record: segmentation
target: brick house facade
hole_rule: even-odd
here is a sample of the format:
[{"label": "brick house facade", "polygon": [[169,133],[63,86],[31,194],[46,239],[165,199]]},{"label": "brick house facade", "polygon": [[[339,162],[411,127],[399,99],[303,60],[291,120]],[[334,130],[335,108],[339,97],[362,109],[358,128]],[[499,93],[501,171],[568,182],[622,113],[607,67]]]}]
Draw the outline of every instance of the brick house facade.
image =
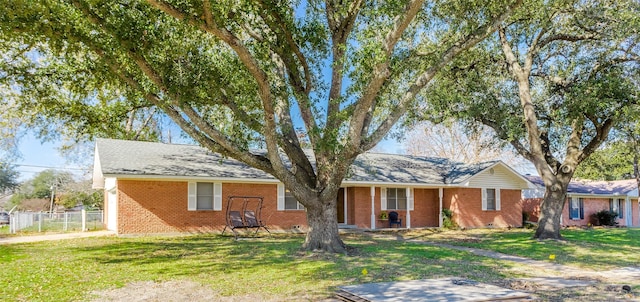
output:
[{"label": "brick house facade", "polygon": [[[596,225],[599,223],[594,219],[593,214],[603,210],[612,210],[619,213],[619,217],[617,220],[619,226],[640,226],[640,210],[638,202],[638,189],[635,179],[630,180],[610,181],[600,181],[572,180],[568,188],[567,199],[563,208],[561,226],[577,226]],[[523,190],[523,211],[529,214],[529,220],[533,222],[537,222],[540,214],[540,205],[543,199],[544,189],[541,178],[535,176],[525,176],[538,188]]]},{"label": "brick house facade", "polygon": [[[306,229],[306,213],[301,205],[287,199],[285,187],[273,177],[229,159],[209,158],[216,155],[198,147],[112,140],[98,140],[94,168],[94,186],[105,190],[104,220],[107,228],[121,234],[182,233],[219,232],[226,226],[226,210],[230,196],[259,196],[263,198],[261,218],[270,230],[289,231]],[[358,159],[338,195],[338,220],[341,225],[365,229],[389,228],[389,222],[380,218],[380,212],[397,211],[402,221],[402,228],[441,227],[441,211],[446,208],[451,209],[456,223],[463,227],[517,227],[522,225],[523,202],[521,190],[531,186],[528,181],[503,163],[495,162],[473,165],[456,164],[455,173],[450,173],[447,166],[441,164],[443,159],[437,159],[440,170],[434,170],[431,159],[400,155],[378,154],[365,154]],[[407,175],[398,174],[393,165],[400,165]],[[199,201],[205,201],[206,207],[200,208]],[[446,178],[451,181],[434,181]]]}]

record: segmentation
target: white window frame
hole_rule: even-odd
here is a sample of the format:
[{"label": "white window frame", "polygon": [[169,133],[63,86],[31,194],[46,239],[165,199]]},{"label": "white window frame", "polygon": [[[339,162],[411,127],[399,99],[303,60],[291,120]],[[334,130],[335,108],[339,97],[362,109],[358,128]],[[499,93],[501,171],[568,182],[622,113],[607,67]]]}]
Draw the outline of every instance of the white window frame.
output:
[{"label": "white window frame", "polygon": [[[583,219],[581,215],[579,214],[584,210],[580,208],[584,206],[584,202],[582,198],[580,198],[572,197],[569,202],[569,219],[572,220],[579,220]],[[577,216],[572,214],[573,210],[577,211]]]},{"label": "white window frame", "polygon": [[[386,210],[410,210],[412,207],[411,197],[412,199],[412,193],[409,189],[405,188],[397,188],[383,188],[381,195],[381,209]],[[401,190],[405,192],[405,208],[398,208],[398,191]],[[393,198],[395,201],[395,207],[389,207],[390,196],[387,194],[391,194],[390,190],[395,190],[395,198]]]},{"label": "white window frame", "polygon": [[[285,189],[285,205],[284,210],[303,210],[305,209],[303,205],[298,201],[295,198],[289,190]],[[296,204],[296,207],[294,208],[287,208],[287,202],[288,198],[289,200],[291,199],[295,200]]]},{"label": "white window frame", "polygon": [[624,217],[624,199],[614,198],[610,198],[610,203],[611,211],[615,212],[618,214],[617,219],[623,219]]},{"label": "white window frame", "polygon": [[280,183],[277,186],[277,210],[280,211],[296,211],[305,210],[304,206],[298,201],[296,201],[296,207],[295,209],[291,208],[286,208],[286,199],[289,198],[295,198],[291,195],[290,191],[285,188],[284,184]]},{"label": "white window frame", "polygon": [[[481,189],[482,209],[484,211],[500,211],[501,209],[501,193],[499,188],[483,188]],[[487,191],[489,190],[495,190],[495,209],[488,209],[488,195]]]},{"label": "white window frame", "polygon": [[[188,198],[188,211],[222,211],[222,183],[218,182],[201,182],[189,181],[188,184],[188,190],[187,194]],[[197,205],[197,201],[198,197],[197,190],[198,183],[203,183],[213,184],[212,209],[199,209]]]}]

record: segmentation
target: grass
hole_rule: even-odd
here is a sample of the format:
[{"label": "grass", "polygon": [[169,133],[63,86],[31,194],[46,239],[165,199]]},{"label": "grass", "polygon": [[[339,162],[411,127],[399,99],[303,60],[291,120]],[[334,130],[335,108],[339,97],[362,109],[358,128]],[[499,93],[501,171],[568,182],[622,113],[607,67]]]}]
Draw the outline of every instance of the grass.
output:
[{"label": "grass", "polygon": [[0,296],[9,300],[52,301],[87,300],[91,291],[122,286],[135,281],[145,281],[192,280],[208,286],[223,296],[257,294],[267,297],[290,297],[303,296],[311,299],[329,297],[339,285],[453,276],[478,280],[507,278],[501,271],[507,264],[496,260],[480,257],[457,251],[387,240],[376,240],[365,237],[344,237],[356,255],[331,255],[302,253],[298,251],[304,237],[290,235],[267,238],[234,241],[228,237],[213,235],[199,235],[185,237],[103,238],[93,238],[0,246],[0,285]]},{"label": "grass", "polygon": [[10,234],[9,225],[0,225],[0,237],[3,237]]},{"label": "grass", "polygon": [[[491,250],[507,254],[525,257],[537,260],[552,261],[559,263],[597,270],[618,268],[632,266],[640,266],[640,229],[624,228],[594,228],[588,229],[573,228],[561,230],[561,234],[565,240],[549,240],[539,241],[532,238],[534,230],[524,229],[498,230],[481,229],[458,231],[423,230],[409,233],[407,237]],[[554,260],[549,259],[550,255],[556,255]]]},{"label": "grass", "polygon": [[[239,296],[254,295],[279,300],[317,300],[331,296],[337,286],[355,284],[446,277],[466,278],[496,284],[504,284],[511,278],[520,277],[514,268],[520,264],[477,256],[465,252],[420,244],[354,234],[343,235],[343,240],[351,247],[349,255],[314,254],[298,251],[304,239],[301,235],[279,235],[235,241],[231,237],[215,235],[199,235],[176,237],[147,237],[129,238],[107,237],[8,245],[0,245],[0,298],[15,301],[86,301],[92,298],[92,291],[117,288],[138,281],[153,281],[158,282],[178,280],[195,281],[223,296]],[[632,229],[563,230],[567,242],[549,241],[540,242],[531,239],[531,230],[414,231],[400,234],[407,238],[416,238],[472,246],[548,261],[549,254],[555,253],[557,262],[587,266],[593,268],[637,265],[640,257],[640,230]],[[567,294],[558,292],[559,298]]]}]

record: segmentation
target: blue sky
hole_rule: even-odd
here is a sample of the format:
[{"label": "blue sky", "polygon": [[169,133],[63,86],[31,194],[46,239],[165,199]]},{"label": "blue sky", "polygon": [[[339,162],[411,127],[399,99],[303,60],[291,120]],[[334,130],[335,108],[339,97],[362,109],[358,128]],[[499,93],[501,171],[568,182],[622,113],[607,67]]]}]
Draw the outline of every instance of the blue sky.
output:
[{"label": "blue sky", "polygon": [[81,165],[76,163],[70,163],[60,155],[57,144],[50,142],[43,143],[38,139],[29,133],[20,140],[19,149],[23,157],[13,162],[20,175],[19,180],[24,181],[32,178],[40,172],[47,169],[52,169],[70,172],[79,177],[87,176],[81,169],[85,169],[92,165],[92,159]]}]

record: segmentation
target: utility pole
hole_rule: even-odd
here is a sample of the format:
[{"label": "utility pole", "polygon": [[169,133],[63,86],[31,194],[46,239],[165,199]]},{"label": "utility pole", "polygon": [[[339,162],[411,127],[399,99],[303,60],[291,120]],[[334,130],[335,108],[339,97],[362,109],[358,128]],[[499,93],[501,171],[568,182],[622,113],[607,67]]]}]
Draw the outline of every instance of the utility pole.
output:
[{"label": "utility pole", "polygon": [[50,188],[51,190],[50,207],[50,218],[53,218],[53,204],[55,192],[55,184],[52,184]]}]

